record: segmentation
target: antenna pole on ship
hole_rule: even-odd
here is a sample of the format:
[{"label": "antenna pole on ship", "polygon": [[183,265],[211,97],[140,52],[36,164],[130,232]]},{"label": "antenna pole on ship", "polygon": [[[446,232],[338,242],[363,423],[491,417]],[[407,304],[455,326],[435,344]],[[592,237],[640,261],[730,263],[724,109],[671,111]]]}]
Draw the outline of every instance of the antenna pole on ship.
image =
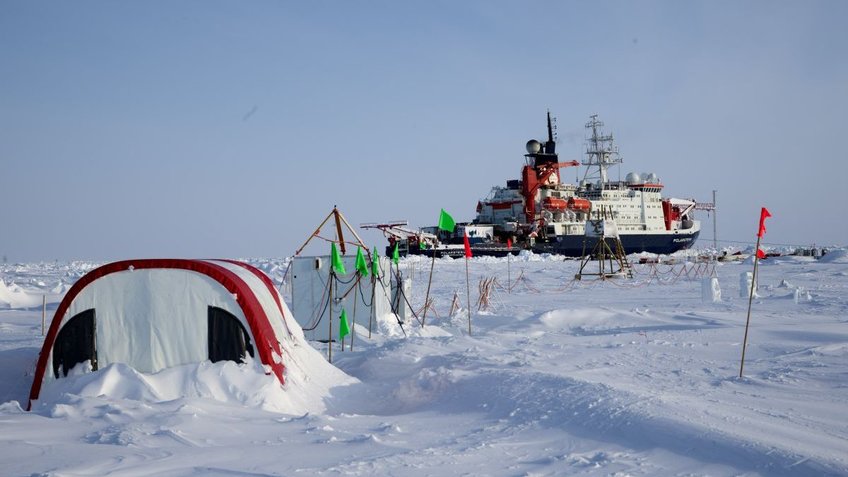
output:
[{"label": "antenna pole on ship", "polygon": [[718,254],[717,239],[717,218],[716,197],[716,190],[712,190],[713,202],[713,222],[714,240],[713,238],[714,244],[714,248]]}]

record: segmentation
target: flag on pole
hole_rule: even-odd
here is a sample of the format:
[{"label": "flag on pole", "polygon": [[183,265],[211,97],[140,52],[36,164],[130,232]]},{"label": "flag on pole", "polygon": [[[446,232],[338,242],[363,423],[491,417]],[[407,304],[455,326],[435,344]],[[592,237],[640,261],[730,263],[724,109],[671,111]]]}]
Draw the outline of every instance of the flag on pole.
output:
[{"label": "flag on pole", "polygon": [[345,269],[344,265],[334,242],[331,245],[331,260],[332,268],[337,274],[344,275],[347,273]]},{"label": "flag on pole", "polygon": [[749,298],[748,307],[745,330],[742,346],[742,354],[740,362],[739,378],[743,376],[745,356],[746,348],[747,350],[748,332],[750,323],[752,302],[755,295],[757,279],[757,273],[759,260],[767,256],[760,247],[761,240],[766,231],[765,220],[772,216],[765,207],[762,207],[760,216],[756,249],[751,286],[749,292]]},{"label": "flag on pole", "polygon": [[339,319],[339,338],[342,339],[346,336],[350,334],[350,331],[346,316],[346,313],[343,307]]},{"label": "flag on pole", "polygon": [[512,246],[512,242],[510,238],[508,238],[507,241],[507,248],[511,250]]},{"label": "flag on pole", "polygon": [[443,209],[441,209],[440,217],[438,224],[438,229],[443,230],[449,232],[453,232],[455,228],[455,222],[453,218]]},{"label": "flag on pole", "polygon": [[472,257],[472,253],[468,237],[466,233],[464,233],[464,240],[465,256],[466,258],[470,258]]},{"label": "flag on pole", "polygon": [[355,269],[364,277],[368,275],[368,268],[363,254],[361,248],[357,247],[357,254],[355,262]]},{"label": "flag on pole", "polygon": [[374,277],[379,277],[379,258],[378,251],[376,247],[374,247],[374,249],[372,257],[372,273]]},{"label": "flag on pole", "polygon": [[761,214],[759,224],[758,237],[762,238],[766,231],[765,220],[771,216],[770,212],[764,207],[761,210]]},{"label": "flag on pole", "polygon": [[392,254],[392,261],[396,264],[398,264],[399,260],[399,251],[397,242],[396,241]]}]

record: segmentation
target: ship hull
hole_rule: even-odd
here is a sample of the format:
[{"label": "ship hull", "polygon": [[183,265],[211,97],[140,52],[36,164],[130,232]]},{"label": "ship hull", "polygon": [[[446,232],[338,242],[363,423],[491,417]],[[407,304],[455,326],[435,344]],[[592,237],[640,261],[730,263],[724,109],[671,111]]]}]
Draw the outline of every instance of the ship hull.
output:
[{"label": "ship hull", "polygon": [[[692,247],[698,238],[700,230],[689,233],[684,232],[665,234],[623,234],[619,236],[626,254],[645,252],[659,254],[669,254]],[[533,248],[534,252],[541,253],[549,253],[580,258],[584,254],[584,241],[587,249],[585,253],[589,253],[595,242],[585,240],[584,235],[573,235],[569,236],[558,236],[555,241],[537,244]]]},{"label": "ship hull", "polygon": [[[408,251],[408,255],[421,255],[431,258],[435,252],[436,258],[448,257],[457,258],[463,258],[465,254],[464,246],[453,247],[455,246],[447,247],[443,246],[435,249],[431,248],[425,249],[420,249],[412,248]],[[517,247],[513,247],[509,250],[507,247],[493,244],[479,244],[471,246],[472,256],[482,256],[505,257],[510,254],[514,255],[518,255],[521,249]]]},{"label": "ship hull", "polygon": [[[659,254],[669,254],[690,248],[696,243],[700,230],[692,232],[683,232],[663,234],[621,234],[620,238],[626,254],[645,252]],[[586,254],[590,252],[595,242],[586,242],[583,235],[558,236],[555,241],[544,243],[538,243],[531,249],[536,253],[548,253],[572,257],[582,257],[584,253],[584,242],[589,250],[585,250]],[[421,255],[431,258],[435,252],[437,258],[445,257],[460,258],[464,257],[465,251],[463,246],[452,245],[435,248],[423,249],[413,248],[408,251],[408,255]],[[516,255],[522,250],[518,247],[509,249],[501,245],[480,243],[471,246],[473,256],[485,256],[504,257],[509,254]],[[391,250],[387,249],[387,254],[391,254]]]}]

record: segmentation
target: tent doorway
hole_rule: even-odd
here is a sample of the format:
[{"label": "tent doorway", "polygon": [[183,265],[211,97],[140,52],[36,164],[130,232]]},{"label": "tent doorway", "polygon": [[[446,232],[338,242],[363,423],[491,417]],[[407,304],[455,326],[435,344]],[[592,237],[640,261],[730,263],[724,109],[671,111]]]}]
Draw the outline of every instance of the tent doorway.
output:
[{"label": "tent doorway", "polygon": [[231,360],[240,363],[247,355],[254,356],[254,351],[248,333],[242,324],[234,315],[223,309],[209,305],[208,310],[208,340],[209,360],[213,362],[225,360]]},{"label": "tent doorway", "polygon": [[95,343],[95,309],[89,309],[78,314],[71,318],[60,331],[53,348],[53,371],[56,378],[60,378],[60,367],[62,376],[67,376],[69,371],[77,364],[90,360],[93,370],[98,370]]}]

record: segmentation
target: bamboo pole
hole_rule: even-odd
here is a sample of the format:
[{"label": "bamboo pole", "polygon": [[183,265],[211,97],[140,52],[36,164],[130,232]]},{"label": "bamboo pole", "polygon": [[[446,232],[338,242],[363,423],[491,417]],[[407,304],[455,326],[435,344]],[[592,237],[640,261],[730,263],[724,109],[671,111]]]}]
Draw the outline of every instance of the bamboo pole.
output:
[{"label": "bamboo pole", "polygon": [[341,225],[340,213],[336,207],[334,206],[332,213],[335,217],[336,232],[339,243],[340,250],[342,255],[346,255],[346,250],[343,232]]},{"label": "bamboo pole", "polygon": [[394,306],[394,310],[396,314],[400,311],[400,301],[402,286],[402,278],[399,271],[399,263],[395,263],[396,290],[396,295],[395,300],[393,306]]},{"label": "bamboo pole", "polygon": [[339,211],[337,211],[338,215],[342,222],[346,225],[348,229],[351,233],[357,240],[359,245],[367,251],[367,247],[365,247],[364,242],[356,232],[355,230],[346,219],[343,214]]},{"label": "bamboo pole", "polygon": [[508,294],[511,294],[511,290],[512,286],[511,281],[511,271],[510,267],[511,259],[511,246],[507,251],[508,264],[507,269],[508,267],[508,279],[507,286]]},{"label": "bamboo pole", "polygon": [[421,323],[422,329],[425,325],[426,315],[428,307],[426,306],[429,300],[429,296],[431,287],[433,271],[434,267],[436,252],[436,247],[435,243],[432,252],[432,257],[430,273],[428,280],[428,286],[426,291],[425,300],[425,307],[422,315],[422,319]]},{"label": "bamboo pole", "polygon": [[334,298],[333,293],[334,289],[333,285],[335,280],[335,273],[331,270],[330,276],[329,303],[329,312],[328,347],[328,361],[332,364],[332,353],[333,319],[332,321],[333,313],[333,304]]},{"label": "bamboo pole", "polygon": [[[356,314],[356,307],[359,295],[355,291],[353,300],[354,302],[353,308],[353,312],[350,329],[350,351],[353,351],[353,344],[355,332]],[[359,287],[359,279],[355,285],[355,286]]]},{"label": "bamboo pole", "polygon": [[745,331],[743,341],[742,352],[740,364],[739,378],[742,378],[743,374],[745,355],[747,344],[748,334],[751,315],[752,302],[757,282],[757,275],[759,258],[758,253],[761,241],[761,237],[758,233],[757,245],[756,243],[755,254],[754,269],[750,289]]},{"label": "bamboo pole", "polygon": [[467,297],[468,311],[468,331],[469,337],[471,334],[471,313],[470,290],[468,257],[466,255],[465,259],[466,271]]},{"label": "bamboo pole", "polygon": [[333,211],[332,210],[316,229],[315,231],[295,253],[294,256],[298,256],[303,249],[308,245],[312,238],[318,235],[323,227],[326,223],[333,215]]},{"label": "bamboo pole", "polygon": [[368,338],[371,339],[372,337],[372,328],[374,317],[376,313],[375,299],[376,285],[377,276],[372,272],[371,286],[372,284],[371,303],[371,307],[369,317]]}]

